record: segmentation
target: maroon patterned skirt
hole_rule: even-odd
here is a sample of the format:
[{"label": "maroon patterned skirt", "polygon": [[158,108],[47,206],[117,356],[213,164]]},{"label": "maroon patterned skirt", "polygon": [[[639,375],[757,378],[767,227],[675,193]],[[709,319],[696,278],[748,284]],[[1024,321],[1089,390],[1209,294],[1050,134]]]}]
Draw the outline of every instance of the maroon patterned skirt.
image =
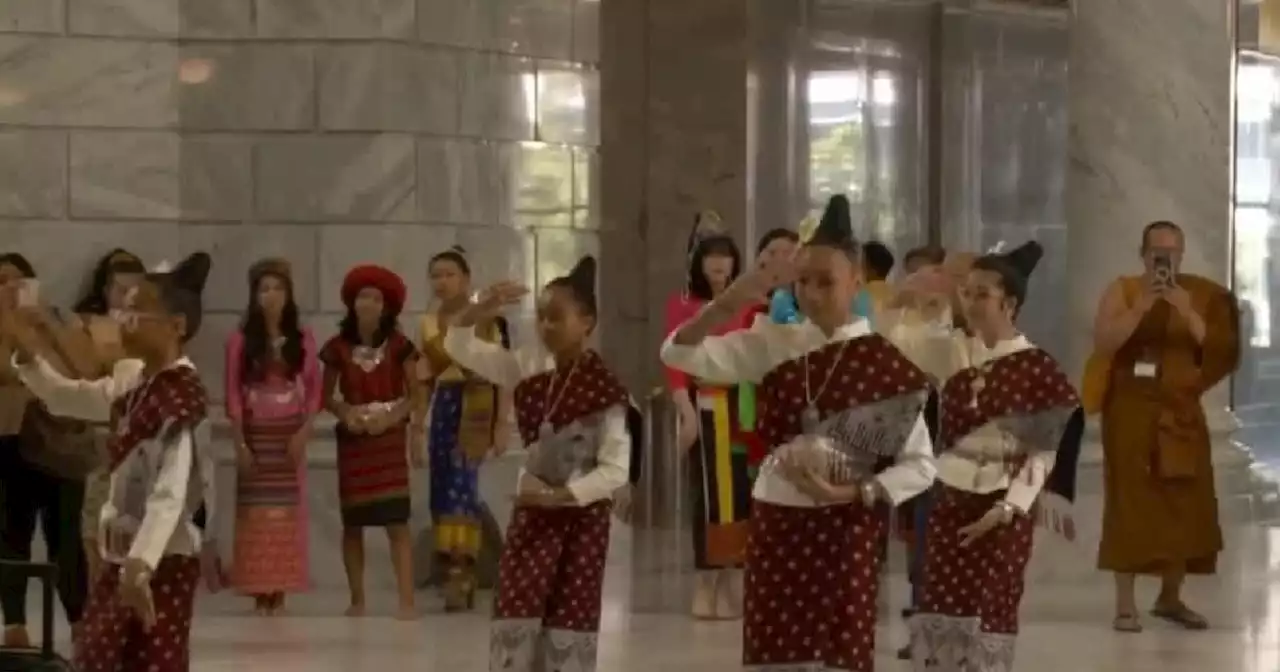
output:
[{"label": "maroon patterned skirt", "polygon": [[868,672],[873,670],[879,569],[888,526],[887,507],[867,508],[858,503],[814,508],[780,506],[756,500],[753,504],[746,570],[743,665],[758,671],[816,669]]},{"label": "maroon patterned skirt", "polygon": [[934,491],[934,502],[927,525],[921,600],[911,624],[912,648],[916,668],[939,672],[963,672],[973,669],[1007,670],[1012,668],[1015,640],[1018,630],[1018,610],[1023,593],[1025,568],[1030,557],[1034,533],[1034,523],[1029,517],[1018,516],[1010,524],[996,528],[966,548],[959,547],[959,530],[978,520],[1005,496],[1005,492],[976,494],[941,484]]},{"label": "maroon patterned skirt", "polygon": [[509,670],[513,672],[540,672],[544,670],[595,670],[601,599],[609,537],[612,501],[603,501],[584,507],[545,508],[521,506],[514,511],[501,557],[490,644],[491,670]]},{"label": "maroon patterned skirt", "polygon": [[82,625],[85,630],[75,643],[75,665],[78,670],[148,670],[154,672],[186,672],[189,668],[189,638],[195,595],[201,572],[200,559],[193,556],[165,555],[150,580],[157,619],[156,625],[147,631],[131,609],[117,598],[121,569],[116,565],[111,565],[101,572],[92,586]]}]

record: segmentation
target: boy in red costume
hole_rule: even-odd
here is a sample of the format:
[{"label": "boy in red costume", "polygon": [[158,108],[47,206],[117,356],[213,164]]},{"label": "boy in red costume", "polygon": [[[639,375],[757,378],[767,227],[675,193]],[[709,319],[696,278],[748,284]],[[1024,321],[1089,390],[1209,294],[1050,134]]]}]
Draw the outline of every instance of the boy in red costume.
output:
[{"label": "boy in red costume", "polygon": [[205,530],[215,530],[211,462],[207,453],[206,392],[192,363],[183,355],[183,346],[198,330],[201,319],[201,295],[210,267],[209,255],[197,252],[171,271],[152,273],[132,291],[122,315],[122,342],[129,357],[109,378],[87,381],[61,378],[39,354],[40,342],[31,326],[10,321],[6,326],[15,343],[15,363],[25,384],[56,415],[111,422],[108,463],[111,475],[110,498],[101,512],[99,537],[107,567],[93,585],[75,650],[76,668],[86,672],[185,672],[189,667],[189,635],[195,593],[201,573],[201,548],[210,542],[197,524],[197,515],[203,507]]}]

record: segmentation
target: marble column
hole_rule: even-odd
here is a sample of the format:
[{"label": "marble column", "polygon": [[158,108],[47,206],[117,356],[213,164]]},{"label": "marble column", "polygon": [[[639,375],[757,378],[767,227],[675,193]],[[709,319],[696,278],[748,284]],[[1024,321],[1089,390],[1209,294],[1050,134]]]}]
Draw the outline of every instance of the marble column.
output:
[{"label": "marble column", "polygon": [[683,285],[686,265],[685,246],[695,213],[706,208],[717,211],[741,246],[748,242],[747,177],[747,101],[748,8],[746,0],[611,0],[601,4],[601,109],[603,225],[602,296],[607,297],[602,346],[610,361],[623,370],[635,390],[646,390],[661,383],[657,349],[663,336],[665,300]]},{"label": "marble column", "polygon": [[[1190,0],[1077,0],[1071,34],[1069,71],[1070,111],[1069,165],[1066,197],[1068,232],[1071,371],[1081,371],[1091,347],[1095,311],[1105,286],[1118,275],[1140,272],[1140,232],[1149,221],[1165,219],[1180,223],[1186,235],[1185,269],[1228,285],[1231,278],[1231,158],[1233,33],[1231,3]],[[1245,518],[1253,516],[1257,483],[1250,479],[1248,450],[1230,441],[1237,423],[1228,409],[1228,390],[1226,384],[1205,395],[1224,518]],[[1081,482],[1084,489],[1100,488],[1100,447],[1095,441],[1082,460],[1095,469]]]}]

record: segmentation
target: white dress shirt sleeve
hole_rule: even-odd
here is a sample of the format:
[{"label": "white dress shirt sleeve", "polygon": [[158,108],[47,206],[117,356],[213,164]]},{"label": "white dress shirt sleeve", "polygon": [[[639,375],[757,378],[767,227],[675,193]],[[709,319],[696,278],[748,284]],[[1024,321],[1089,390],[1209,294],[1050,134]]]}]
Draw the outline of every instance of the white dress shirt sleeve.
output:
[{"label": "white dress shirt sleeve", "polygon": [[505,348],[499,343],[490,342],[476,336],[474,327],[455,327],[448,330],[443,340],[443,346],[448,355],[461,366],[472,371],[494,384],[503,387],[514,387],[524,377],[517,354]]},{"label": "white dress shirt sleeve", "polygon": [[1023,514],[1029,513],[1036,499],[1046,482],[1056,460],[1056,452],[1037,452],[1030,455],[1016,475],[1010,480],[1010,484],[1004,500]]},{"label": "white dress shirt sleeve", "polygon": [[918,416],[905,444],[894,465],[886,469],[875,477],[892,504],[898,505],[924,492],[932,485],[937,473],[932,445],[923,411]]},{"label": "white dress shirt sleeve", "polygon": [[202,539],[205,544],[213,544],[218,537],[219,511],[217,500],[216,473],[216,462],[208,448],[211,444],[210,432],[206,426],[202,431],[200,455],[200,470],[202,493],[202,502],[205,514],[204,527],[202,535]]},{"label": "white dress shirt sleeve", "polygon": [[804,347],[795,347],[800,340],[793,325],[778,325],[766,320],[756,320],[750,329],[737,330],[721,336],[709,336],[697,345],[679,345],[673,342],[679,328],[668,336],[661,349],[661,360],[668,366],[709,382],[719,384],[733,384],[743,382],[759,382],[778,364],[805,353]]},{"label": "white dress shirt sleeve", "polygon": [[144,515],[128,554],[129,558],[141,560],[154,571],[158,566],[178,526],[184,517],[195,451],[195,443],[192,430],[183,428],[172,432],[161,452],[161,463],[147,496]]},{"label": "white dress shirt sleeve", "polygon": [[44,359],[37,356],[30,363],[19,365],[15,360],[14,365],[22,381],[32,393],[41,400],[52,415],[79,419],[92,422],[108,422],[111,418],[111,408],[114,401],[134,387],[142,377],[143,361],[135,359],[126,359],[116,362],[111,376],[92,380],[74,380],[61,375]]},{"label": "white dress shirt sleeve", "polygon": [[626,406],[614,406],[605,411],[602,421],[601,444],[597,453],[597,465],[595,469],[571,480],[566,486],[580,506],[586,506],[612,497],[615,490],[627,484],[630,465],[631,439],[626,422]]}]

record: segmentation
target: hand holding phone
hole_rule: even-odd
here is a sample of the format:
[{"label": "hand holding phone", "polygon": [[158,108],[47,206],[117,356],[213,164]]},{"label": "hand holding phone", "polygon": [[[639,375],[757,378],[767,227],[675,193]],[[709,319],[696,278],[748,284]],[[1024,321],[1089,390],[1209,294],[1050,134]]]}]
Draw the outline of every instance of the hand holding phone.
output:
[{"label": "hand holding phone", "polygon": [[27,278],[19,281],[17,297],[17,305],[21,308],[32,308],[38,306],[39,302],[39,280],[31,278]]}]

